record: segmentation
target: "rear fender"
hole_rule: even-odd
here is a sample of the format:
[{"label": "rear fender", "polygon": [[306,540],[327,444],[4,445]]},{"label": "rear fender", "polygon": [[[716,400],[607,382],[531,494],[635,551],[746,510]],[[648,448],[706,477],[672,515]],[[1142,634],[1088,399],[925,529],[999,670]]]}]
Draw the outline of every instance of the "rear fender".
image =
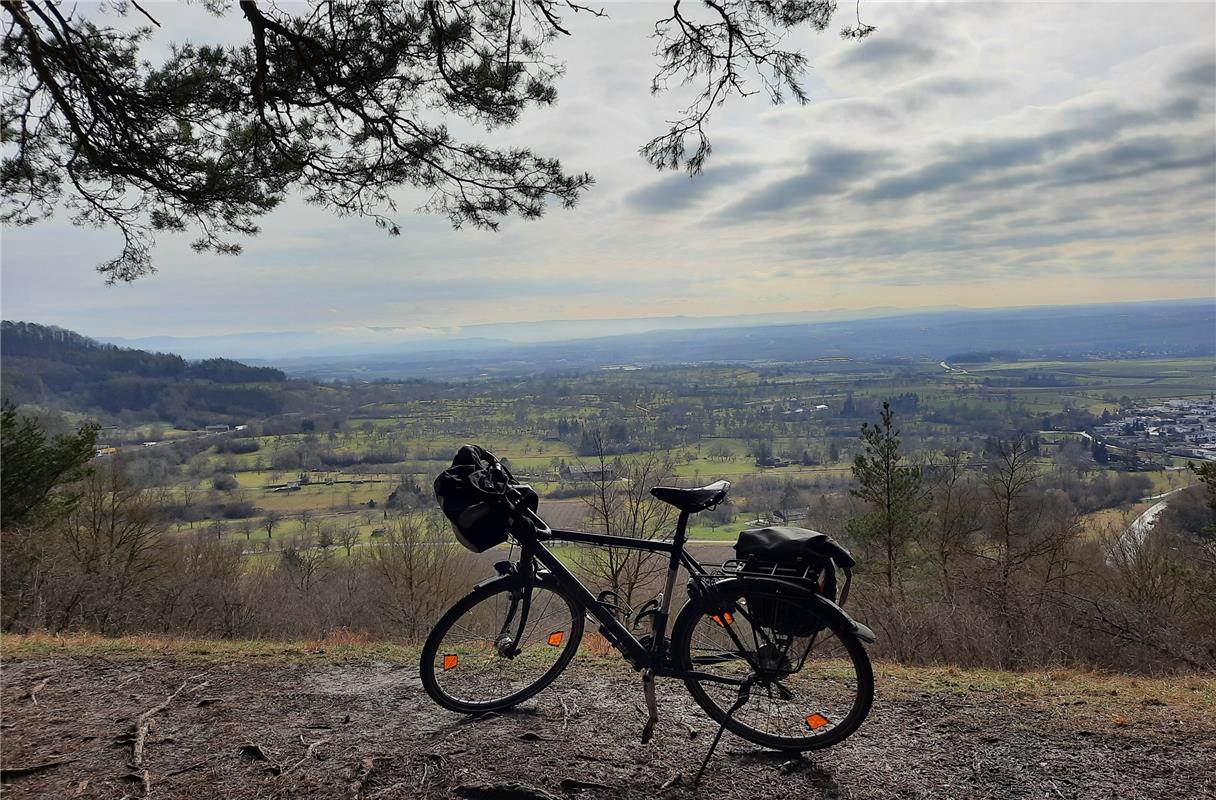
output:
[{"label": "rear fender", "polygon": [[851,632],[863,641],[869,644],[876,642],[877,637],[869,627],[853,619],[841,606],[827,598],[812,591],[799,582],[764,576],[748,576],[746,577],[734,577],[719,581],[707,587],[703,595],[707,601],[712,603],[712,597],[719,592],[726,596],[734,596],[750,587],[780,595],[795,596],[809,604],[820,618],[843,629]]}]

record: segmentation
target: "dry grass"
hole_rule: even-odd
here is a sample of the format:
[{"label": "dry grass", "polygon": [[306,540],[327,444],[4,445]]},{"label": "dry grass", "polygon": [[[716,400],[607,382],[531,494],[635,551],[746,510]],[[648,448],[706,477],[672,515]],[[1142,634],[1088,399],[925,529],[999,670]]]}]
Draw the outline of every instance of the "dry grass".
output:
[{"label": "dry grass", "polygon": [[298,641],[201,639],[154,635],[108,637],[85,633],[62,635],[41,633],[0,636],[0,655],[5,659],[85,658],[94,656],[142,659],[169,659],[222,661],[232,659],[264,658],[290,661],[313,660],[381,660],[402,663],[416,663],[421,646],[397,643],[369,641],[365,634],[339,629],[318,640]]},{"label": "dry grass", "polygon": [[880,692],[893,697],[919,693],[944,694],[997,694],[1004,698],[1031,703],[1040,707],[1091,707],[1103,714],[1135,719],[1144,709],[1166,706],[1181,716],[1211,718],[1216,715],[1216,677],[1198,674],[1163,676],[1159,677],[1070,669],[1015,672],[990,669],[943,667],[912,667],[889,662],[875,664],[876,682]]},{"label": "dry grass", "polygon": [[[1097,706],[1111,713],[1134,716],[1138,709],[1163,705],[1188,714],[1216,717],[1216,677],[1205,675],[1176,675],[1159,677],[1067,669],[1017,672],[945,666],[914,667],[881,660],[874,665],[879,693],[894,699],[917,694],[980,695],[988,693],[1045,706]],[[123,658],[221,661],[253,658],[288,661],[383,661],[405,664],[417,663],[420,645],[369,640],[365,633],[338,628],[322,639],[307,641],[204,640],[155,635],[107,637],[91,634],[52,635],[43,633],[0,636],[0,657],[24,660],[58,658],[119,657]],[[593,632],[585,634],[579,657],[625,668],[606,641]]]}]

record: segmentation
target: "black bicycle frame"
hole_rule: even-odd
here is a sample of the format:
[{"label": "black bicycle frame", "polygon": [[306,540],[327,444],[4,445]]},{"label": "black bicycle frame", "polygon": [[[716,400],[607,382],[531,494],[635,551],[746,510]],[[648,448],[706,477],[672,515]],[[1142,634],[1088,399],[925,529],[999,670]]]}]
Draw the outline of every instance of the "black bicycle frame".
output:
[{"label": "black bicycle frame", "polygon": [[[528,511],[528,517],[536,528],[535,534],[523,532],[514,535],[522,550],[521,563],[528,563],[534,558],[547,569],[562,588],[571,594],[600,625],[600,631],[626,658],[636,669],[651,669],[656,676],[683,677],[694,674],[706,679],[729,683],[738,682],[717,676],[686,672],[669,668],[663,657],[672,599],[680,566],[684,566],[695,581],[709,573],[685,549],[689,512],[680,512],[673,540],[652,540],[549,528],[539,516]],[[543,543],[558,541],[663,553],[668,553],[669,562],[664,591],[653,625],[654,637],[648,649],[616,616],[610,608],[601,602]]]}]

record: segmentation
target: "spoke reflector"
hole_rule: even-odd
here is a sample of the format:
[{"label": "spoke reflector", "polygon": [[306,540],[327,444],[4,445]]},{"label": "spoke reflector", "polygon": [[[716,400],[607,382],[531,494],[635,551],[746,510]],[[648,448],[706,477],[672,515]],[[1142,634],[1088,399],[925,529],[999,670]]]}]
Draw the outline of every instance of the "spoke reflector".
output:
[{"label": "spoke reflector", "polygon": [[442,668],[445,672],[456,667],[458,663],[458,656],[453,654],[443,655]]},{"label": "spoke reflector", "polygon": [[556,647],[560,646],[563,640],[564,634],[562,631],[557,631],[552,633],[548,637],[548,644],[551,646]]},{"label": "spoke reflector", "polygon": [[813,730],[817,730],[829,724],[829,720],[821,714],[815,713],[806,717],[806,724]]},{"label": "spoke reflector", "polygon": [[725,627],[726,624],[733,624],[733,615],[729,612],[725,612],[720,615],[714,615],[710,618],[721,627]]}]

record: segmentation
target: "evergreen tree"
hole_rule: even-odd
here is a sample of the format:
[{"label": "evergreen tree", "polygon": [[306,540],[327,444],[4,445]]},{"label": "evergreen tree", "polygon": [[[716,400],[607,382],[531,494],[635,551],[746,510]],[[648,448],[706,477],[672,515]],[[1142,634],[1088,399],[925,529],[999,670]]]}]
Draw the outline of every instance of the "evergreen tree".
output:
[{"label": "evergreen tree", "polygon": [[885,561],[886,586],[894,587],[898,581],[899,564],[908,541],[914,536],[928,505],[928,497],[923,487],[921,471],[917,466],[901,465],[899,430],[894,427],[892,408],[884,401],[878,425],[863,423],[860,434],[864,449],[854,460],[852,472],[859,485],[851,494],[865,501],[871,508],[870,512],[849,522],[849,532],[869,546],[879,549]]},{"label": "evergreen tree", "polygon": [[1203,534],[1216,540],[1216,462],[1207,461],[1200,464],[1188,463],[1190,470],[1194,472],[1206,489],[1206,501],[1212,517],[1214,521],[1205,528]]},{"label": "evergreen tree", "polygon": [[49,439],[45,430],[36,419],[18,414],[14,406],[4,402],[0,419],[0,527],[7,528],[48,516],[54,516],[69,510],[76,496],[62,487],[85,476],[88,471],[87,464],[95,456],[97,425],[84,425],[73,435],[62,435]]},{"label": "evergreen tree", "polygon": [[[225,42],[172,42],[167,58],[153,61],[144,20],[160,24],[139,2],[98,4],[89,14],[61,13],[56,2],[6,2],[1,7],[8,23],[0,69],[7,89],[0,101],[6,147],[0,177],[0,216],[6,224],[29,224],[66,205],[79,225],[117,227],[125,246],[98,268],[111,281],[129,281],[153,271],[150,249],[158,232],[194,230],[196,250],[239,253],[239,237],[257,234],[258,220],[295,191],[338,214],[365,216],[394,235],[401,231],[392,214],[399,191],[413,186],[428,198],[421,209],[446,216],[454,225],[495,229],[505,217],[536,218],[552,203],[572,207],[593,182],[589,174],[566,171],[558,160],[518,146],[498,147],[458,137],[455,132],[498,134],[532,108],[553,106],[564,65],[555,54],[555,41],[571,34],[565,14],[608,15],[573,0],[542,0],[403,3],[381,0],[352,3],[277,4],[243,0],[238,4],[205,1],[205,9],[227,20]],[[809,100],[802,83],[807,65],[805,53],[784,45],[805,30],[825,31],[838,7],[834,0],[722,1],[697,10],[676,4],[655,21],[655,94],[672,84],[698,87],[669,125],[639,150],[654,167],[699,173],[711,153],[706,122],[728,98],[763,91],[773,103]],[[874,29],[859,22],[846,35],[858,39]],[[243,29],[245,42],[228,45],[232,34]]]}]

